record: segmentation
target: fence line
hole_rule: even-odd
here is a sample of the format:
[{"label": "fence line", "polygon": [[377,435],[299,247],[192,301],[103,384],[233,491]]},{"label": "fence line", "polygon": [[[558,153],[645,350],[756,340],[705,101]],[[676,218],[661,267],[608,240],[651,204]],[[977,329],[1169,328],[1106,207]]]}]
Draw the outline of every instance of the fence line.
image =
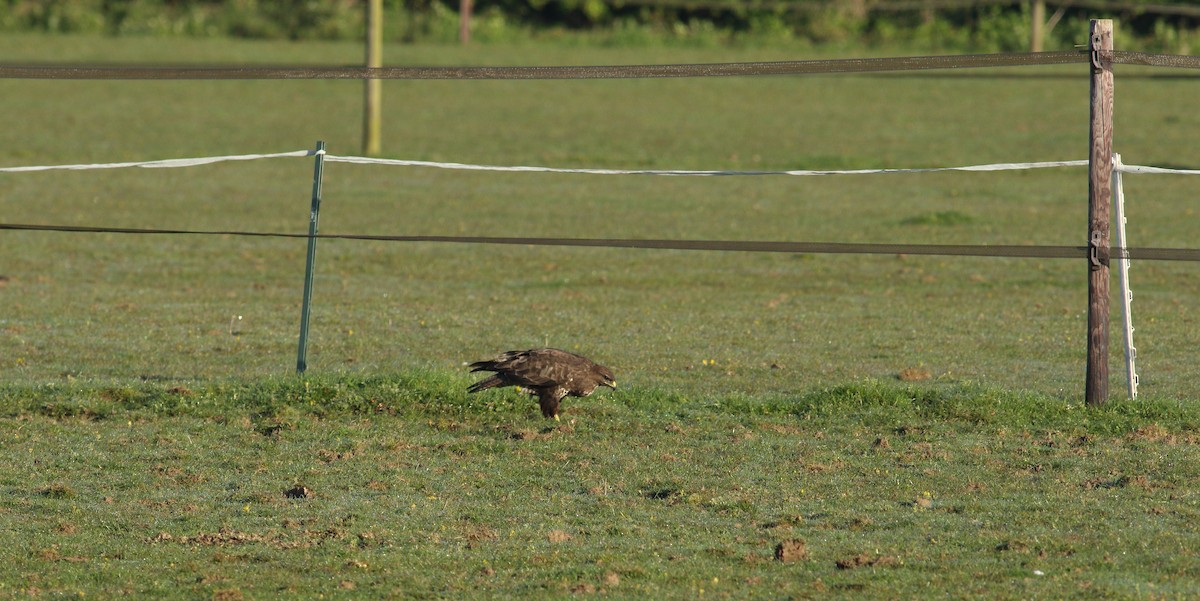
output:
[{"label": "fence line", "polygon": [[[1086,63],[1091,60],[1086,52],[1073,50],[1044,52],[787,61],[698,64],[600,66],[392,67],[306,66],[284,67],[225,67],[203,66],[177,67],[69,65],[0,65],[0,79],[168,80],[375,79],[474,80],[595,79],[709,77],[853,73],[1045,65]],[[1179,68],[1200,69],[1200,57],[1115,51],[1109,57],[1113,63]]]},{"label": "fence line", "polygon": [[30,79],[451,79],[491,80],[496,79],[594,79],[784,75],[1018,66],[1081,63],[1089,61],[1086,53],[1078,51],[1035,52],[907,57],[832,59],[819,60],[693,64],[596,66],[506,66],[382,67],[377,68],[350,66],[236,67],[193,66],[186,67],[63,65],[0,65],[0,78]]},{"label": "fence line", "polygon": [[287,157],[306,157],[313,156],[318,151],[308,150],[264,154],[232,155],[194,158],[187,158],[114,163],[51,165],[7,167],[0,167],[0,173],[11,173],[59,170],[85,170],[127,168],[131,167],[152,168],[175,168],[190,167],[232,161],[243,161]]},{"label": "fence line", "polygon": [[1121,173],[1144,174],[1165,174],[1188,175],[1200,175],[1200,169],[1187,169],[1167,168],[1148,166],[1128,165],[1118,162],[1113,169]]},{"label": "fence line", "polygon": [[[742,1],[700,0],[621,0],[621,5],[655,8],[697,9],[734,11],[765,10],[810,13],[830,10],[840,7],[837,1],[803,2],[792,0],[746,0]],[[966,10],[988,6],[1020,5],[1026,0],[890,0],[886,2],[864,2],[861,9],[866,13],[881,12],[899,12],[937,10]],[[1200,17],[1200,7],[1159,3],[1143,4],[1125,1],[1103,0],[1051,0],[1045,3],[1054,6],[1112,11],[1147,13],[1159,15]]]},{"label": "fence line", "polygon": [[[728,240],[575,238],[356,234],[317,234],[231,230],[205,230],[138,228],[41,224],[20,224],[0,223],[0,230],[78,233],[102,233],[156,235],[206,235],[277,238],[330,239],[372,241],[575,247],[700,251],[722,251],[807,254],[877,254],[990,257],[997,258],[1042,258],[1053,259],[1084,258],[1088,256],[1089,246],[1033,245],[955,245]],[[1177,248],[1132,247],[1128,248],[1112,248],[1113,252],[1122,253],[1130,259],[1200,262],[1200,249]]]},{"label": "fence line", "polygon": [[1005,163],[949,167],[917,168],[885,168],[842,170],[768,170],[750,171],[728,170],[630,170],[583,168],[559,168],[532,166],[505,166],[376,158],[328,155],[326,161],[359,164],[420,167],[444,169],[504,172],[534,172],[609,175],[709,176],[757,176],[776,175],[799,176],[891,174],[954,171],[978,172],[1035,169],[1057,167],[1087,166],[1088,160],[1017,163]]},{"label": "fence line", "polygon": [[[954,246],[750,241],[646,240],[416,236],[319,235],[317,231],[322,165],[327,158],[322,141],[314,152],[214,157],[207,161],[188,159],[131,163],[3,168],[0,172],[131,167],[178,167],[232,160],[317,155],[310,229],[306,235],[253,232],[221,232],[41,225],[0,224],[0,229],[155,234],[227,234],[307,238],[309,247],[298,372],[304,372],[305,339],[315,243],[319,237],[334,238],[468,243],[807,253],[868,253],[1032,257],[1090,258],[1089,287],[1087,405],[1102,404],[1107,396],[1108,286],[1108,212],[1095,191],[1108,189],[1110,177],[1122,165],[1111,149],[1112,66],[1119,63],[1200,70],[1200,57],[1118,52],[1112,47],[1112,21],[1094,19],[1087,51],[773,62],[677,65],[534,67],[126,67],[0,65],[0,78],[21,79],[515,79],[595,79],[819,74],[1088,63],[1091,67],[1092,103],[1091,158],[1087,161],[1068,161],[1045,164],[1013,163],[947,168],[767,172],[565,169],[494,166],[339,157],[342,162],[499,171],[531,171],[603,174],[702,175],[835,175],[953,171],[987,171],[1089,165],[1089,204],[1090,234],[1088,246],[1075,247],[958,245]],[[1200,249],[1119,249],[1119,256],[1126,260],[1134,258],[1200,261]],[[1174,170],[1133,167],[1130,172],[1200,174],[1200,170]]]},{"label": "fence line", "polygon": [[[304,158],[322,154],[327,162],[354,164],[434,168],[438,169],[510,172],[610,175],[703,176],[815,176],[897,174],[943,172],[987,172],[1087,166],[1088,160],[1077,160],[986,164],[943,167],[901,168],[880,168],[841,170],[686,170],[679,169],[643,170],[588,168],[567,168],[536,166],[511,166],[398,159],[386,159],[356,156],[333,155],[310,149],[284,152],[107,163],[0,167],[0,173],[16,173],[61,170],[88,170],[130,168],[183,168],[226,162],[279,158]],[[1127,173],[1151,174],[1200,175],[1200,169],[1184,169],[1122,164],[1114,164],[1114,169]]]},{"label": "fence line", "polygon": [[[532,166],[505,166],[396,159],[387,159],[353,156],[327,155],[326,160],[330,162],[375,165],[421,167],[454,170],[466,170],[500,172],[531,172],[608,175],[710,176],[810,176],[900,174],[943,172],[988,172],[1088,166],[1088,160],[1076,160],[1012,163],[1000,163],[945,167],[907,168],[880,168],[841,170],[766,170],[750,171],[728,170],[627,170],[588,168],[563,168]],[[1115,170],[1127,173],[1146,174],[1200,175],[1200,169],[1184,169],[1134,165],[1114,164]]]},{"label": "fence line", "polygon": [[[169,235],[217,235],[228,236],[418,242],[543,246],[556,246],[791,253],[806,254],[895,254],[1025,258],[1081,258],[1087,256],[1088,246],[1009,245],[954,245],[712,240],[608,239],[416,235],[402,236],[389,235],[264,232],[229,230],[199,230],[0,223],[0,230]],[[947,167],[892,169],[750,171],[720,170],[630,170],[525,166],[504,166],[331,155],[320,149],[284,152],[109,163],[0,167],[0,173],[19,173],[59,170],[83,170],[125,168],[185,168],[234,161],[321,156],[325,161],[355,164],[501,172],[553,173],[604,175],[710,176],[814,176],[895,174],[941,172],[987,172],[1088,166],[1087,160],[987,164]],[[1142,260],[1200,261],[1200,249],[1168,248],[1119,248],[1118,256]],[[1129,173],[1200,175],[1200,170],[1128,165],[1114,160],[1113,170]]]},{"label": "fence line", "polygon": [[[0,230],[79,233],[102,233],[156,235],[199,235],[404,242],[421,242],[500,245],[608,248],[699,251],[722,251],[807,254],[870,254],[993,257],[998,258],[1027,258],[1070,259],[1086,258],[1088,246],[1019,245],[954,245],[728,240],[571,238],[417,235],[321,234],[227,230],[201,230],[0,223]],[[1131,259],[1200,262],[1200,249],[1146,247],[1112,249],[1126,254]]]}]

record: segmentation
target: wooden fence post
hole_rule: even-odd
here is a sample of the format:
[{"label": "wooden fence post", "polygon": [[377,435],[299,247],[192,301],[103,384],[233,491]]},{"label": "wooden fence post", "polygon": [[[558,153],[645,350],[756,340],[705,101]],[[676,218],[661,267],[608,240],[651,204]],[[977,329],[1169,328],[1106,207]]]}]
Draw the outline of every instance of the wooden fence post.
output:
[{"label": "wooden fence post", "polygon": [[1045,0],[1032,0],[1031,5],[1031,31],[1030,52],[1042,52],[1044,45],[1045,11],[1046,5]]},{"label": "wooden fence post", "polygon": [[459,5],[459,42],[464,46],[470,44],[470,25],[473,9],[473,4],[472,0],[460,0]]},{"label": "wooden fence post", "polygon": [[[363,147],[362,151],[365,156],[375,156],[381,153],[381,80],[368,78],[364,84]],[[382,33],[383,27],[382,0],[368,0],[366,4],[365,39],[365,66],[369,68],[378,68],[382,66]]]},{"label": "wooden fence post", "polygon": [[1112,68],[1113,24],[1111,20],[1091,20],[1089,51],[1091,67],[1090,149],[1089,160],[1089,221],[1088,240],[1089,280],[1088,341],[1085,398],[1087,406],[1098,406],[1106,403],[1108,391],[1109,324],[1110,204],[1111,197],[1114,81]]}]

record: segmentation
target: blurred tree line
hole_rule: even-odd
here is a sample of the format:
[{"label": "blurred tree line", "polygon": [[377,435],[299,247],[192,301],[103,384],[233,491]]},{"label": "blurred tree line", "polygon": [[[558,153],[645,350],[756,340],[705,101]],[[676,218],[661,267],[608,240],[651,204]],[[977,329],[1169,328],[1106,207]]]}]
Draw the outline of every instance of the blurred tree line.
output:
[{"label": "blurred tree line", "polygon": [[[1028,49],[1031,2],[1013,0],[474,0],[473,40],[492,41],[574,33],[597,36],[612,44],[634,44],[666,39],[720,42],[734,40],[773,42],[789,40],[815,44],[876,44],[903,43],[959,51],[1016,51]],[[129,35],[229,36],[260,39],[325,40],[361,39],[366,0],[0,0],[0,31],[82,32]],[[1090,2],[1050,3],[1057,26],[1049,35],[1045,49],[1058,49],[1082,42],[1089,18],[1116,18],[1122,48],[1189,53],[1200,31],[1200,9],[1192,2],[1158,0],[1094,0]],[[459,0],[384,0],[387,40],[451,42],[457,38]],[[1153,9],[1165,5],[1182,8],[1181,14]]]}]

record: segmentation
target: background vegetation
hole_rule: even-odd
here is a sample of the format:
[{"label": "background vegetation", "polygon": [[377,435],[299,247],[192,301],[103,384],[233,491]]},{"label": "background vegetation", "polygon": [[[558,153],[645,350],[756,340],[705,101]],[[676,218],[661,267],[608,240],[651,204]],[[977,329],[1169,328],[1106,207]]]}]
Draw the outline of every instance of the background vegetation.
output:
[{"label": "background vegetation", "polygon": [[[666,44],[713,46],[731,44],[853,47],[906,45],[941,52],[1023,51],[1029,48],[1029,3],[965,2],[932,10],[909,3],[902,10],[863,2],[832,2],[804,0],[764,3],[712,0],[702,2],[601,0],[477,0],[474,11],[473,39],[484,42],[514,41],[533,37],[624,46]],[[230,36],[260,39],[343,40],[361,38],[364,11],[361,0],[309,1],[205,0],[0,0],[0,30],[211,37]],[[1078,42],[1089,18],[1118,18],[1118,36],[1124,49],[1189,54],[1196,43],[1200,18],[1140,8],[1144,5],[1171,6],[1161,1],[1129,0],[1121,9],[1104,11],[1086,6],[1066,8],[1044,42],[1046,50],[1068,49]],[[458,36],[458,2],[454,0],[386,0],[387,39],[394,41],[451,43]]]}]

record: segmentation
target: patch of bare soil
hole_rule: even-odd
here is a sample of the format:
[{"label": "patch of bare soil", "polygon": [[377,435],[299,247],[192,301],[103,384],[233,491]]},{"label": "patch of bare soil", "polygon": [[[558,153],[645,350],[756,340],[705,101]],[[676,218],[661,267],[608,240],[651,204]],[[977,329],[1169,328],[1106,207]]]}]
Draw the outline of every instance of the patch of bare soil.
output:
[{"label": "patch of bare soil", "polygon": [[274,530],[261,533],[236,531],[224,528],[216,532],[177,536],[163,531],[147,540],[151,543],[174,543],[186,545],[224,547],[251,544],[262,544],[281,549],[297,549],[310,548],[320,544],[327,540],[339,539],[345,536],[343,532],[334,528],[323,530],[305,530],[286,534]]},{"label": "patch of bare soil", "polygon": [[540,439],[544,437],[544,435],[531,429],[506,429],[507,437],[513,440],[523,441]]},{"label": "patch of bare soil", "polygon": [[482,524],[466,521],[459,525],[462,537],[465,538],[467,548],[472,549],[479,547],[484,543],[490,542],[498,539],[499,534],[495,529]]},{"label": "patch of bare soil", "polygon": [[1127,436],[1131,440],[1152,442],[1165,444],[1170,446],[1185,445],[1193,445],[1200,444],[1200,436],[1193,434],[1176,434],[1171,432],[1159,424],[1155,423],[1140,427],[1136,430]]},{"label": "patch of bare soil", "polygon": [[862,553],[845,559],[839,560],[835,564],[838,569],[846,570],[849,569],[855,569],[863,567],[892,567],[899,564],[898,558],[888,555],[874,555],[867,553]]},{"label": "patch of bare soil", "polygon": [[900,371],[897,376],[900,381],[922,381],[931,379],[932,375],[929,369],[919,368],[905,368]]},{"label": "patch of bare soil", "polygon": [[562,422],[536,430],[529,428],[519,428],[508,426],[500,426],[496,427],[496,431],[507,436],[510,439],[520,441],[528,441],[545,439],[550,438],[557,434],[570,434],[574,432],[575,419],[566,422]]},{"label": "patch of bare soil", "polygon": [[1115,477],[1097,477],[1086,480],[1080,484],[1085,490],[1123,488],[1129,486],[1133,486],[1148,491],[1153,491],[1155,487],[1146,476],[1142,475],[1131,476],[1123,475]]},{"label": "patch of bare soil", "polygon": [[805,541],[800,539],[793,539],[780,542],[775,549],[775,559],[782,562],[808,561],[809,555]]},{"label": "patch of bare soil", "polygon": [[284,495],[288,498],[293,499],[300,499],[311,498],[313,495],[313,491],[302,485],[297,484],[291,488],[284,491]]}]

